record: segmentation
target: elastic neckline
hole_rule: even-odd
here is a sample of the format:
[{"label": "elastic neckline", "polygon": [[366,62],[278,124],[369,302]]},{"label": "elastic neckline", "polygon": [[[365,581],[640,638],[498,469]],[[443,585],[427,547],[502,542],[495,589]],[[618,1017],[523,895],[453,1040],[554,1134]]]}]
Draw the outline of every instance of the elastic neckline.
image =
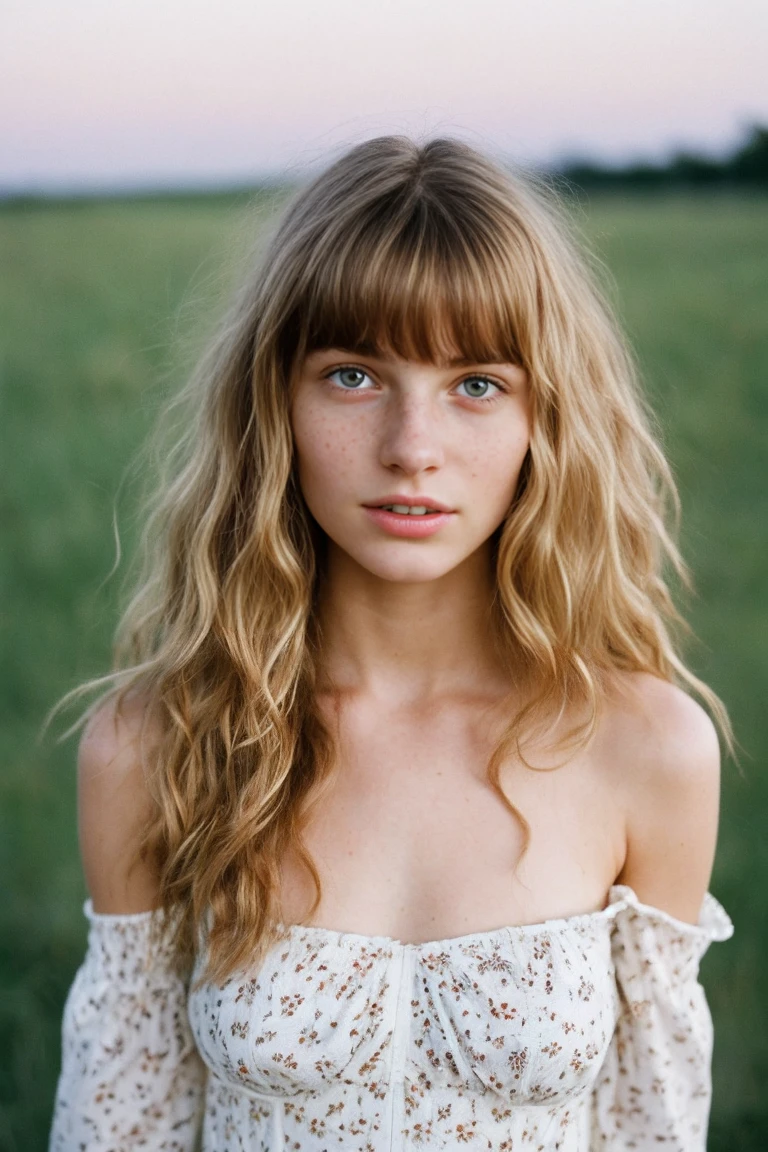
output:
[{"label": "elastic neckline", "polygon": [[[427,951],[457,947],[475,942],[492,941],[513,934],[524,936],[573,930],[584,924],[609,924],[620,911],[632,908],[639,914],[667,925],[680,935],[717,941],[727,940],[734,934],[734,926],[727,912],[710,891],[705,892],[697,924],[680,920],[664,910],[641,902],[632,887],[622,884],[613,884],[609,890],[606,905],[601,909],[525,924],[512,925],[419,943],[404,943],[395,937],[370,935],[312,925],[277,923],[276,928],[289,939],[312,939],[330,944],[342,945],[346,942],[370,947]],[[157,910],[132,913],[98,913],[93,910],[92,900],[88,897],[83,906],[84,914],[93,925],[149,925]]]},{"label": "elastic neckline", "polygon": [[94,911],[92,900],[89,896],[83,904],[83,911],[88,920],[94,923],[102,922],[106,923],[111,922],[117,924],[123,923],[128,924],[139,924],[144,922],[149,923],[155,915],[159,913],[160,909],[149,910],[132,913],[107,913]]},{"label": "elastic neckline", "polygon": [[553,918],[534,923],[511,925],[418,943],[404,942],[400,939],[384,935],[377,936],[313,925],[294,924],[290,925],[278,924],[278,928],[292,936],[303,938],[315,937],[332,942],[360,942],[376,946],[420,950],[433,950],[468,944],[474,941],[492,940],[512,933],[527,934],[538,934],[567,927],[574,928],[581,924],[596,920],[611,920],[622,905],[615,902],[601,909],[565,917]]}]

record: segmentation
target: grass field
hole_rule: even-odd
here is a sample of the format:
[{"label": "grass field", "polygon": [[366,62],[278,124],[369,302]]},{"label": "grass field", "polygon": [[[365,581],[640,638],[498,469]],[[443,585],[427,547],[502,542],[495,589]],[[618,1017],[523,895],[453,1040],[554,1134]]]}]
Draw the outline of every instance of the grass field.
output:
[{"label": "grass field", "polygon": [[[3,525],[2,771],[0,777],[0,1147],[3,1152],[40,1152],[45,1146],[58,1063],[61,1005],[84,948],[83,886],[77,857],[73,743],[35,740],[44,713],[65,689],[106,668],[120,575],[105,581],[114,560],[112,512],[119,485],[165,394],[178,382],[255,224],[242,199],[209,199],[6,206],[0,210],[0,377],[2,389]],[[599,200],[578,210],[581,224],[610,269],[621,314],[635,344],[680,486],[685,516],[684,549],[696,576],[698,595],[689,612],[700,643],[690,650],[692,663],[726,700],[743,750],[743,774],[725,763],[720,844],[711,888],[735,920],[736,936],[704,957],[702,975],[715,1020],[714,1096],[710,1148],[716,1152],[763,1152],[768,1146],[768,982],[762,978],[768,946],[768,840],[763,831],[768,811],[768,597],[768,497],[765,484],[768,437],[768,199],[680,198]],[[123,546],[131,549],[133,481],[127,478],[117,503]]]}]

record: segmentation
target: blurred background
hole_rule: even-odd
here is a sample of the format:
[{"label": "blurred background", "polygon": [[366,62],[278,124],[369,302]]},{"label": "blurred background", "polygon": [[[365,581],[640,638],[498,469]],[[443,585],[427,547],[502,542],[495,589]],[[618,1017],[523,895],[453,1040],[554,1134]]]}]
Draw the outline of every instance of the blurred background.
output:
[{"label": "blurred background", "polygon": [[[541,0],[535,5],[502,0],[289,1],[268,7],[237,0],[68,0],[5,0],[0,48],[0,382],[2,389],[2,768],[0,772],[0,1151],[43,1152],[60,1058],[60,1011],[86,942],[75,806],[75,740],[37,739],[44,714],[64,691],[108,668],[122,574],[137,537],[136,496],[144,467],[136,457],[163,402],[187,373],[258,235],[291,188],[352,143],[385,132],[458,136],[500,158],[548,172],[607,269],[612,296],[636,350],[682,493],[685,547],[698,594],[686,604],[697,638],[687,658],[727,702],[741,746],[741,770],[724,763],[720,843],[711,888],[734,919],[735,937],[709,951],[700,970],[716,1023],[711,1152],[768,1149],[768,982],[762,976],[768,944],[768,798],[766,701],[768,653],[766,445],[768,441],[768,10],[763,0]],[[114,575],[116,517],[124,555]]]}]

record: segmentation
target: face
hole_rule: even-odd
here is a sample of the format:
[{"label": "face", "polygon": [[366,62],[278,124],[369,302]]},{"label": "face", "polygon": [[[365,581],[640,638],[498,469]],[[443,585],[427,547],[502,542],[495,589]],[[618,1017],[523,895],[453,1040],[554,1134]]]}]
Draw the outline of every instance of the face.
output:
[{"label": "face", "polygon": [[[442,365],[405,360],[390,354],[373,357],[326,348],[310,354],[297,371],[292,390],[291,415],[300,483],[308,508],[331,542],[367,571],[390,582],[421,582],[440,578],[481,549],[502,522],[513,499],[530,438],[529,386],[526,373],[513,363]],[[416,508],[416,515],[405,511],[406,505]]]}]

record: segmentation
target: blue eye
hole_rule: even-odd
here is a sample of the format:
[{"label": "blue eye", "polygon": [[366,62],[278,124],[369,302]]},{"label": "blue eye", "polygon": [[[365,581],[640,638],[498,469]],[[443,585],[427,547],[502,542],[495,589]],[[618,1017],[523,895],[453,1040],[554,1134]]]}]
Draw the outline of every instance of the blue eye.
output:
[{"label": "blue eye", "polygon": [[[363,386],[365,381],[371,379],[368,373],[356,365],[343,365],[326,374],[325,378],[332,382],[335,387],[348,392],[370,390]],[[481,402],[490,403],[497,399],[498,395],[504,391],[502,387],[489,378],[481,376],[470,376],[462,380],[457,387],[466,389],[465,397]]]},{"label": "blue eye", "polygon": [[[328,374],[327,379],[332,379],[338,376],[340,379],[338,386],[345,390],[351,391],[356,390],[360,390],[360,386],[368,374],[361,369],[351,366],[345,366],[339,368]],[[342,379],[346,376],[346,380]]]},{"label": "blue eye", "polygon": [[[466,394],[472,399],[485,400],[491,400],[495,398],[495,395],[488,395],[488,389],[493,388],[496,392],[500,391],[499,386],[487,378],[480,376],[468,377],[460,382],[459,387],[466,387],[468,390]],[[482,391],[475,391],[476,387]]]}]

